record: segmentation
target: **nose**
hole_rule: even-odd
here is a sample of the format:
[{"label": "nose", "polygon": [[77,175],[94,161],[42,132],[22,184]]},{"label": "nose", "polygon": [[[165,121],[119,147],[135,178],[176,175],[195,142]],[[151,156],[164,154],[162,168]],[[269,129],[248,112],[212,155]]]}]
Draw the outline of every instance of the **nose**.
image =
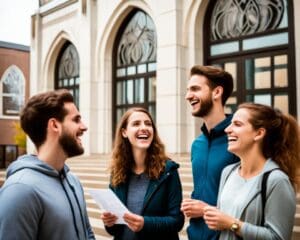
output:
[{"label": "nose", "polygon": [[227,126],[224,131],[225,131],[226,134],[229,134],[231,131],[231,124]]},{"label": "nose", "polygon": [[145,124],[145,123],[141,123],[140,125],[140,129],[145,129],[149,127]]},{"label": "nose", "polygon": [[192,98],[191,95],[191,93],[188,89],[187,92],[185,96],[185,99],[188,100]]},{"label": "nose", "polygon": [[88,129],[86,125],[82,122],[81,121],[81,126],[80,127],[82,131],[87,131]]}]

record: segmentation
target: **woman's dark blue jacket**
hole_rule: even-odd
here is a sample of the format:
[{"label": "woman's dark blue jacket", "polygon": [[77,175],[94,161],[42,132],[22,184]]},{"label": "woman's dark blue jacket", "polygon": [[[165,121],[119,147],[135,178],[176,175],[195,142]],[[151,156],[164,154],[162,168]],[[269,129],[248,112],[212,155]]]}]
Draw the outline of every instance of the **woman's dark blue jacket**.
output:
[{"label": "woman's dark blue jacket", "polygon": [[[143,240],[179,240],[178,232],[182,229],[184,222],[184,216],[180,210],[182,199],[182,187],[178,172],[179,165],[171,160],[167,160],[165,170],[157,180],[150,180],[149,185],[144,200],[142,215],[144,218],[144,227],[138,234],[138,239]],[[126,205],[128,182],[127,182],[116,187],[110,187],[124,204]],[[115,240],[121,239],[124,227],[124,225],[117,225],[117,224],[112,227],[106,227],[106,229],[112,236],[113,234]]]}]

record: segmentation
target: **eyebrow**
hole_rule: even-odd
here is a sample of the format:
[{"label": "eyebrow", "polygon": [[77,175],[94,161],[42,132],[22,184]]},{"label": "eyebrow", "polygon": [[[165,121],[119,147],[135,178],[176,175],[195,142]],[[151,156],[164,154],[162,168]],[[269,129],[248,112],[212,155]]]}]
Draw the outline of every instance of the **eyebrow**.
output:
[{"label": "eyebrow", "polygon": [[190,90],[201,89],[201,86],[197,85],[193,85],[189,87],[188,86],[186,90]]},{"label": "eyebrow", "polygon": [[77,120],[81,120],[81,115],[80,114],[76,114],[76,115],[72,117],[72,119]]},{"label": "eyebrow", "polygon": [[232,122],[231,120],[231,123],[245,123],[241,120],[236,119],[238,120],[236,120],[235,118]]}]

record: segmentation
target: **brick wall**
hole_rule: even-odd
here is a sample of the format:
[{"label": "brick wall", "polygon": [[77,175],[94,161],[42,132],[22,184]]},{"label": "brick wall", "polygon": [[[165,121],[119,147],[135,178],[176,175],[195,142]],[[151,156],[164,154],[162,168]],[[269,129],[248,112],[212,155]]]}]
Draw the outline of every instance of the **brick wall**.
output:
[{"label": "brick wall", "polygon": [[[25,78],[25,99],[27,99],[29,95],[29,90],[30,68],[30,54],[29,47],[5,42],[0,42],[0,82],[3,75],[7,68],[13,65],[17,66],[23,73]],[[0,113],[0,144],[14,144],[13,136],[15,132],[13,126],[13,121],[18,121],[15,119],[3,118]]]}]

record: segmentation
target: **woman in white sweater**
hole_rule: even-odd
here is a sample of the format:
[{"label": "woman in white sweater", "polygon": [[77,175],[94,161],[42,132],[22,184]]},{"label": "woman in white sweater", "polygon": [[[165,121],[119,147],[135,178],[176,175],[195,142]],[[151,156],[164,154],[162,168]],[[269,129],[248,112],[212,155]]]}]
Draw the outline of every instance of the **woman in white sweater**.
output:
[{"label": "woman in white sweater", "polygon": [[[218,207],[208,206],[205,210],[204,218],[209,228],[221,231],[220,239],[228,240],[233,239],[256,240],[262,240],[275,239],[286,240],[291,239],[296,205],[295,191],[296,185],[296,170],[300,157],[299,127],[296,120],[292,116],[284,114],[268,106],[252,103],[245,103],[240,105],[234,115],[231,123],[225,130],[228,136],[228,150],[237,155],[240,159],[240,163],[228,166],[223,170],[220,185],[218,199]],[[263,177],[269,175],[263,182]]]}]

